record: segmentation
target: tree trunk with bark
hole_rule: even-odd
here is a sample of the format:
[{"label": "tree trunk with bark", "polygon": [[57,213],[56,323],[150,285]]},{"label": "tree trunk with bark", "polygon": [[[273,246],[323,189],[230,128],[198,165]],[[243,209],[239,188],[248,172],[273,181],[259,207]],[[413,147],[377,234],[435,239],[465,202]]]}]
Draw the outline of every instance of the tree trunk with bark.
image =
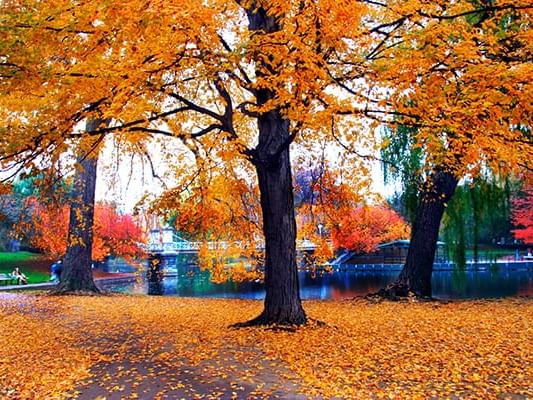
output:
[{"label": "tree trunk with bark", "polygon": [[[266,294],[263,313],[252,322],[259,324],[302,324],[306,322],[306,317],[301,303],[296,258],[296,227],[293,194],[292,178],[288,146],[283,146],[283,141],[288,139],[288,121],[282,119],[278,112],[273,111],[259,119],[260,144],[255,163],[259,184],[265,241],[265,284]],[[261,143],[278,143],[273,147],[274,153],[262,148]],[[284,147],[279,154],[275,154],[277,146]]]},{"label": "tree trunk with bark", "polygon": [[458,184],[458,179],[450,172],[439,170],[431,174],[422,192],[420,200],[412,230],[411,239],[405,264],[397,280],[378,292],[379,296],[392,299],[414,295],[418,297],[432,297],[431,280],[441,220],[447,203],[451,198]]},{"label": "tree trunk with bark", "polygon": [[[77,292],[99,292],[94,282],[92,272],[92,253],[95,188],[97,172],[97,150],[92,154],[83,153],[78,159],[79,166],[75,174],[71,202],[67,250],[63,262],[63,268],[59,284],[56,291],[60,293]],[[102,121],[92,120],[87,123],[87,131],[96,130]]]},{"label": "tree trunk with bark", "polygon": [[[263,218],[263,229],[265,240],[265,286],[266,294],[263,312],[256,318],[243,325],[265,325],[269,324],[288,325],[300,325],[306,323],[306,316],[301,303],[296,258],[296,226],[293,193],[293,188],[289,148],[293,138],[289,130],[289,121],[283,117],[279,109],[274,109],[257,116],[259,135],[258,145],[254,150],[251,158],[256,170],[258,178]],[[249,26],[250,30],[271,33],[280,29],[277,20],[269,15],[262,9],[248,10]],[[256,94],[257,103],[261,106],[276,95],[273,91],[266,89],[257,89]],[[265,73],[263,69],[259,68],[256,72],[258,76]]]}]

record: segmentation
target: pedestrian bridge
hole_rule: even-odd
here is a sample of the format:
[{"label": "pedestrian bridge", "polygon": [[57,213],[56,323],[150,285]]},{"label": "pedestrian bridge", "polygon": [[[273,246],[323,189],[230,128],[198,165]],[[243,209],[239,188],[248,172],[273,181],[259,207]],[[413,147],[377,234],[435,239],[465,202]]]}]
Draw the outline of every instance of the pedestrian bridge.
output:
[{"label": "pedestrian bridge", "polygon": [[[164,256],[169,256],[181,254],[197,254],[199,250],[206,243],[197,241],[189,241],[182,238],[171,228],[151,230],[148,246],[148,252],[152,254],[158,254]],[[221,241],[206,242],[209,250],[224,250],[231,246],[239,246],[239,243],[232,243]],[[316,245],[308,239],[297,241],[296,246],[298,251],[310,252],[316,250]],[[259,241],[256,250],[264,250],[264,243]]]}]

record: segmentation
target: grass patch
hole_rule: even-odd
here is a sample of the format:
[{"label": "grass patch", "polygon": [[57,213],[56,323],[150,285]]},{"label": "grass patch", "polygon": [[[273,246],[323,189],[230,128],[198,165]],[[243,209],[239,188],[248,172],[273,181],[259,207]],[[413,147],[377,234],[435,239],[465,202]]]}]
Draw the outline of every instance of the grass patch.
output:
[{"label": "grass patch", "polygon": [[50,275],[47,270],[47,267],[42,264],[47,261],[42,255],[29,252],[0,252],[0,273],[11,273],[15,267],[19,266],[21,270],[28,278],[28,283],[40,283],[49,281]]},{"label": "grass patch", "polygon": [[12,265],[16,263],[24,262],[29,261],[40,259],[42,258],[42,255],[24,251],[19,252],[0,252],[0,268],[6,264]]},{"label": "grass patch", "polygon": [[[39,271],[32,271],[23,267],[21,267],[21,271],[27,276],[28,280],[28,284],[47,282],[49,281],[50,277],[50,275],[46,273]],[[8,274],[12,272],[14,268],[8,268],[1,266],[0,267],[0,273],[4,273]],[[1,290],[1,286],[0,284],[0,288]]]}]

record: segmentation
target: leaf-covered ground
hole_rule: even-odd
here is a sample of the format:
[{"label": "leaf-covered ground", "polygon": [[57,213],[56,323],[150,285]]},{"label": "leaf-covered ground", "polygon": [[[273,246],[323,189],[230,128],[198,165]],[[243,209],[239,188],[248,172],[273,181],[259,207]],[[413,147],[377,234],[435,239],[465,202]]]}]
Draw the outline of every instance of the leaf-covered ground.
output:
[{"label": "leaf-covered ground", "polygon": [[304,303],[309,315],[326,323],[312,323],[296,330],[256,329],[229,329],[228,325],[254,317],[261,310],[261,303],[255,301],[119,296],[82,297],[11,294],[0,294],[0,398],[15,399],[107,398],[171,399],[262,398],[425,399],[429,398],[508,399],[525,399],[533,397],[533,300],[524,298],[490,301],[471,301],[447,303],[386,303],[372,304],[365,301],[315,301]]}]

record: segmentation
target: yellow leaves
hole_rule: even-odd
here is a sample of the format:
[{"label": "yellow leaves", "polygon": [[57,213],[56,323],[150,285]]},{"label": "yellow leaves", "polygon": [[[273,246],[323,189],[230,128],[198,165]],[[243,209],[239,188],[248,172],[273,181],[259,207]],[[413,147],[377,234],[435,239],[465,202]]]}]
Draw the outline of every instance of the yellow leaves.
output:
[{"label": "yellow leaves", "polygon": [[[523,86],[524,68],[532,70],[531,63],[527,62],[522,51],[529,47],[525,37],[531,34],[528,12],[516,12],[509,21],[509,10],[491,13],[471,12],[480,6],[471,2],[457,2],[444,5],[437,2],[410,2],[394,2],[391,7],[401,13],[410,10],[414,15],[409,18],[409,22],[417,22],[401,33],[403,43],[387,50],[388,56],[376,62],[376,78],[389,84],[392,95],[387,100],[401,113],[419,116],[416,121],[409,117],[400,117],[397,122],[420,124],[419,138],[428,156],[428,164],[454,164],[463,173],[479,173],[481,164],[489,165],[497,171],[502,159],[507,161],[508,170],[516,169],[518,162],[516,158],[529,159],[531,150],[521,151],[520,144],[523,139],[515,129],[517,125],[531,125],[531,116],[524,113],[531,106],[530,91]],[[518,37],[512,49],[503,44]],[[509,7],[510,3],[498,2],[498,6]],[[454,15],[464,15],[459,18],[450,18]]]},{"label": "yellow leaves", "polygon": [[[27,310],[26,316],[12,314],[6,318],[6,312],[14,312],[4,305],[0,307],[0,313],[2,317],[2,334],[0,338],[0,358],[10,361],[5,363],[0,363],[0,375],[2,379],[0,386],[0,397],[15,398],[47,398],[54,399],[59,398],[73,387],[74,382],[87,376],[87,369],[91,362],[90,355],[86,350],[74,347],[73,332],[64,329],[49,319],[42,319]],[[37,308],[47,302],[40,302],[38,298],[35,305]],[[55,311],[60,312],[61,307],[58,303]]]},{"label": "yellow leaves", "polygon": [[[487,153],[495,159],[508,158],[517,164],[518,145],[506,152],[506,140],[490,137],[497,132],[513,136],[511,127],[521,123],[530,124],[530,87],[531,63],[527,62],[532,37],[528,13],[516,10],[512,20],[506,21],[508,2],[498,1],[481,25],[473,2],[388,1],[386,8],[378,3],[349,0],[230,2],[220,0],[176,2],[127,0],[85,2],[72,9],[68,1],[53,2],[2,2],[2,54],[7,54],[9,64],[8,79],[0,80],[0,109],[10,131],[10,150],[14,151],[34,142],[44,131],[52,143],[65,143],[77,120],[71,116],[87,117],[87,104],[98,104],[102,115],[122,122],[141,121],[134,128],[148,128],[147,116],[185,105],[167,94],[179,94],[212,111],[221,111],[228,102],[213,86],[214,79],[223,79],[233,103],[233,127],[243,146],[254,142],[253,118],[236,105],[248,103],[248,111],[281,110],[284,116],[308,130],[303,140],[331,139],[328,123],[338,110],[366,113],[369,103],[378,108],[379,118],[389,112],[403,112],[416,117],[405,120],[425,126],[435,134],[461,130],[472,132],[473,139],[466,141],[479,151],[469,150],[464,165],[470,165]],[[194,127],[205,128],[213,123],[212,115],[188,109],[166,119],[171,135],[184,136]],[[262,11],[277,18],[277,25],[268,32],[249,30],[246,13],[259,15]],[[259,106],[253,91],[260,88],[270,91],[269,99]],[[233,147],[220,157],[225,161],[237,153]],[[447,150],[430,141],[433,153]],[[405,104],[406,94],[417,104]]]},{"label": "yellow leaves", "polygon": [[216,282],[223,282],[231,278],[238,282],[247,279],[256,279],[260,277],[252,263],[260,252],[262,233],[260,227],[261,215],[258,190],[246,171],[233,155],[224,167],[214,171],[212,160],[197,156],[195,167],[181,165],[176,168],[178,183],[177,188],[167,191],[156,203],[153,209],[162,210],[172,218],[175,228],[189,240],[199,242],[199,251],[198,256],[201,269],[211,270],[211,279]]},{"label": "yellow leaves", "polygon": [[257,301],[143,297],[139,296],[59,297],[16,295],[1,295],[0,310],[0,373],[3,378],[0,388],[0,397],[8,399],[29,398],[64,398],[75,389],[84,393],[83,378],[92,375],[85,383],[104,398],[118,394],[130,398],[147,398],[140,389],[154,384],[171,398],[193,398],[193,394],[176,396],[177,391],[193,390],[207,398],[230,398],[235,392],[238,398],[248,398],[242,388],[252,386],[260,398],[268,398],[271,390],[288,396],[297,390],[307,399],[317,395],[323,398],[364,399],[370,398],[415,399],[461,397],[491,399],[528,396],[532,373],[530,357],[532,351],[530,319],[533,309],[531,299],[442,303],[384,303],[317,301],[305,303],[310,316],[326,323],[310,322],[307,326],[290,331],[265,328],[229,329],[228,325],[254,317],[262,306]]},{"label": "yellow leaves", "polygon": [[0,195],[2,195],[9,194],[11,191],[11,185],[4,182],[0,182]]},{"label": "yellow leaves", "polygon": [[233,282],[241,282],[262,279],[262,274],[256,270],[251,268],[247,268],[244,262],[240,262],[234,265],[233,265],[230,271],[230,275]]}]

